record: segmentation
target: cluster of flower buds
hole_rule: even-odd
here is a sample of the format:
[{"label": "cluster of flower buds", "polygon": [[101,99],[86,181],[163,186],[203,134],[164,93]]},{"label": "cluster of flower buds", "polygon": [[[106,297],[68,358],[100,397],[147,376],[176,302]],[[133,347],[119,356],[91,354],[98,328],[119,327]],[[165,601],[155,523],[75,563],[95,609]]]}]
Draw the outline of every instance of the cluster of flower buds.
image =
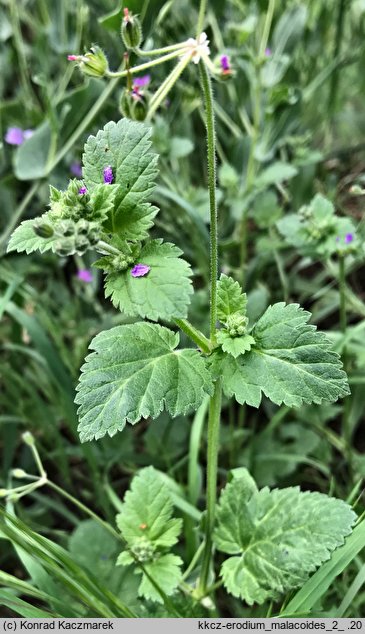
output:
[{"label": "cluster of flower buds", "polygon": [[142,30],[140,22],[137,16],[133,15],[128,9],[129,8],[124,8],[124,16],[121,27],[121,36],[125,47],[129,50],[137,49],[140,45],[142,41]]},{"label": "cluster of flower buds", "polygon": [[109,247],[115,252],[105,255],[94,263],[96,267],[101,269],[106,272],[119,272],[124,271],[133,265],[138,258],[141,250],[141,243],[128,243],[130,242],[120,240],[116,243],[109,246],[106,243],[104,251],[102,252],[107,253]]},{"label": "cluster of flower buds", "polygon": [[75,254],[82,255],[88,250],[96,245],[100,238],[100,229],[98,223],[89,221],[82,219],[76,222],[70,219],[59,220],[53,227],[49,222],[40,220],[32,226],[35,234],[43,238],[49,238],[53,236],[57,239],[54,244],[54,250],[59,256],[64,257]]},{"label": "cluster of flower buds", "polygon": [[336,222],[336,216],[328,214],[322,217],[314,216],[313,211],[310,205],[301,207],[298,213],[302,223],[305,234],[310,241],[317,241],[322,239],[335,230]]},{"label": "cluster of flower buds", "polygon": [[141,537],[135,539],[135,540],[131,547],[131,551],[140,562],[146,562],[150,561],[154,558],[155,552],[155,545],[145,537],[141,535]]},{"label": "cluster of flower buds", "polygon": [[97,77],[104,77],[109,69],[107,57],[101,48],[97,46],[92,46],[88,52],[83,55],[68,55],[67,60],[77,62],[81,71],[88,76]]},{"label": "cluster of flower buds", "polygon": [[231,337],[237,337],[246,334],[248,325],[248,318],[240,313],[234,313],[228,316],[225,325],[226,329],[228,333]]},{"label": "cluster of flower buds", "polygon": [[299,209],[298,214],[301,220],[309,220],[312,216],[312,210],[310,206],[308,205],[304,205]]}]

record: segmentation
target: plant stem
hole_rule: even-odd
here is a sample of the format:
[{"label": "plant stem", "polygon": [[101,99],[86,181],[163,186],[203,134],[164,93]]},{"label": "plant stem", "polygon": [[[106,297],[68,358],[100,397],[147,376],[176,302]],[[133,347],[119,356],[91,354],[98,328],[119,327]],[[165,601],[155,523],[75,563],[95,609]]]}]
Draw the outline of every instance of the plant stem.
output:
[{"label": "plant stem", "polygon": [[184,319],[175,319],[174,322],[201,350],[207,354],[210,354],[212,351],[212,346],[210,340],[206,338],[204,334],[194,327],[188,320]]},{"label": "plant stem", "polygon": [[202,88],[205,102],[206,118],[207,142],[208,176],[209,197],[210,205],[210,337],[213,344],[215,339],[217,316],[217,289],[218,267],[218,224],[216,194],[216,166],[215,143],[215,125],[213,99],[211,81],[204,62],[200,66]]},{"label": "plant stem", "polygon": [[150,61],[128,69],[120,71],[107,71],[106,77],[113,78],[120,78],[125,77],[129,74],[133,75],[137,73],[175,58],[182,54],[183,46],[181,49],[163,56],[155,60]]},{"label": "plant stem", "polygon": [[108,522],[106,522],[95,513],[89,508],[81,502],[66,491],[57,485],[53,482],[47,479],[44,483],[54,490],[60,495],[67,499],[75,505],[82,511],[93,519],[97,522],[115,538],[119,541],[123,541],[121,534],[116,531]]},{"label": "plant stem", "polygon": [[207,4],[207,0],[200,0],[199,12],[198,17],[197,27],[196,36],[197,38],[201,33],[203,28]]},{"label": "plant stem", "polygon": [[182,42],[177,44],[171,45],[161,48],[149,50],[143,50],[139,48],[133,50],[139,56],[143,56],[147,57],[157,55],[163,54],[178,50],[185,47],[186,46],[186,42]]},{"label": "plant stem", "polygon": [[220,377],[216,382],[213,395],[210,400],[209,409],[208,436],[207,461],[207,499],[205,537],[205,544],[201,572],[199,582],[199,593],[201,597],[205,596],[208,584],[212,553],[213,542],[212,537],[214,526],[217,489],[217,471],[218,463],[219,433],[221,409],[222,385],[222,381]]},{"label": "plant stem", "polygon": [[190,61],[190,56],[187,54],[185,54],[161,85],[160,87],[151,100],[149,107],[147,120],[150,120],[153,115],[167,95],[170,90],[182,73]]},{"label": "plant stem", "polygon": [[[218,265],[218,224],[216,194],[216,167],[214,106],[211,82],[204,62],[200,64],[201,76],[201,85],[204,98],[206,115],[207,145],[208,180],[210,211],[210,334],[211,344],[215,344],[217,313],[217,287]],[[209,403],[208,438],[207,449],[207,477],[206,494],[207,502],[205,532],[205,541],[198,592],[202,598],[206,594],[212,557],[213,540],[212,538],[214,526],[217,489],[217,475],[222,389],[222,381],[219,377],[215,383],[214,392]],[[204,15],[205,4],[202,0],[201,7],[201,15]]]}]

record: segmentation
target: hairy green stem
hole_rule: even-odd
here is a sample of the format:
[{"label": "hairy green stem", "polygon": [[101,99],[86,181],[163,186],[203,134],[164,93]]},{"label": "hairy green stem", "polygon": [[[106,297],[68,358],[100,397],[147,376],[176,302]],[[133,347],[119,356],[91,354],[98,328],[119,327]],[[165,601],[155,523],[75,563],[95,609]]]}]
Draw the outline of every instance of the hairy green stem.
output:
[{"label": "hairy green stem", "polygon": [[205,104],[206,116],[207,144],[208,172],[208,179],[210,210],[210,337],[213,344],[215,339],[217,316],[217,289],[218,267],[218,224],[216,194],[216,166],[215,143],[215,124],[213,100],[211,81],[204,63],[200,65],[201,75],[201,81]]},{"label": "hairy green stem", "polygon": [[[210,339],[214,346],[216,336],[217,306],[218,249],[218,224],[216,194],[216,157],[215,144],[216,140],[215,131],[214,106],[211,82],[204,61],[200,64],[201,78],[201,84],[204,100],[206,116],[207,144],[208,181],[210,212]],[[207,453],[207,475],[206,496],[207,500],[205,534],[205,543],[198,591],[201,596],[205,595],[207,589],[211,564],[213,543],[212,538],[214,525],[217,489],[217,473],[219,442],[219,431],[221,410],[222,388],[222,381],[219,377],[215,383],[214,392],[209,403],[208,440]]]},{"label": "hairy green stem", "polygon": [[106,71],[106,77],[114,79],[115,78],[120,78],[125,77],[130,74],[132,75],[168,61],[174,59],[182,54],[183,46],[178,50],[163,56],[155,60],[152,60],[143,64],[138,65],[125,70],[117,71]]},{"label": "hairy green stem", "polygon": [[184,319],[175,319],[174,322],[204,353],[209,354],[212,352],[212,345],[209,339],[206,338],[204,334],[193,326],[188,320]]},{"label": "hairy green stem", "polygon": [[209,574],[211,566],[213,543],[212,539],[215,519],[215,512],[217,492],[217,478],[220,422],[222,391],[222,381],[220,377],[215,384],[214,393],[210,400],[209,409],[208,434],[207,461],[207,500],[205,524],[205,544],[200,577],[199,582],[199,594],[202,598],[206,595],[209,579]]}]

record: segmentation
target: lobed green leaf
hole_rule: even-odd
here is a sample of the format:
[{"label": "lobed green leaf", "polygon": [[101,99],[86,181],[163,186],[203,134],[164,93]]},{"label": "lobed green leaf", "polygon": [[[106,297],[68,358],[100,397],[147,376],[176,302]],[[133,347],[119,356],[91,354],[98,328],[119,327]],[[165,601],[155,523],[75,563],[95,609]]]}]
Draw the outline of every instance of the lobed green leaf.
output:
[{"label": "lobed green leaf", "polygon": [[227,559],[222,565],[221,573],[225,587],[229,593],[244,600],[250,605],[277,598],[279,594],[286,592],[303,584],[311,573],[323,562],[329,559],[332,551],[344,543],[344,538],[350,533],[356,517],[350,506],[344,502],[316,492],[301,492],[298,487],[270,490],[266,487],[259,491],[248,485],[247,478],[235,478],[226,487],[222,493],[217,512],[217,527],[213,538],[218,549],[233,556]]},{"label": "lobed green leaf", "polygon": [[198,408],[206,392],[210,393],[212,389],[212,380],[204,359],[197,350],[192,349],[176,350],[179,340],[179,335],[164,327],[154,324],[140,322],[134,324],[115,327],[96,336],[89,346],[95,351],[88,356],[82,368],[76,401],[80,406],[78,411],[80,420],[79,429],[81,441],[101,438],[106,434],[112,436],[123,429],[127,421],[133,424],[144,418],[156,418],[165,406],[172,417]]},{"label": "lobed green leaf", "polygon": [[134,278],[131,274],[131,268],[121,272],[111,272],[106,276],[105,293],[106,297],[111,296],[113,304],[125,314],[133,316],[138,315],[143,318],[147,318],[156,321],[160,319],[170,320],[174,318],[185,318],[193,289],[190,279],[192,272],[189,264],[179,257],[183,251],[171,243],[165,243],[160,239],[149,241],[143,248],[138,257],[138,261],[149,266],[151,270],[145,277]]},{"label": "lobed green leaf", "polygon": [[118,233],[123,239],[132,240],[141,240],[148,237],[148,231],[153,224],[153,220],[158,210],[147,202],[155,186],[154,181],[158,174],[157,165],[158,156],[151,151],[151,129],[142,124],[125,119],[116,122],[109,122],[94,136],[89,137],[85,146],[85,151],[83,157],[83,174],[86,185],[90,191],[99,184],[103,183],[103,171],[108,165],[112,168],[114,177],[113,184],[119,185],[116,196],[113,216],[110,223],[109,230]]},{"label": "lobed green leaf", "polygon": [[246,294],[242,293],[242,290],[240,284],[232,278],[222,273],[217,285],[217,315],[219,320],[223,323],[225,323],[228,316],[238,312],[245,315],[245,313],[247,302]]},{"label": "lobed green leaf", "polygon": [[349,390],[347,378],[338,355],[330,350],[331,343],[323,333],[317,331],[315,326],[306,324],[311,315],[296,304],[277,303],[267,309],[255,326],[252,332],[255,342],[250,351],[235,359],[231,356],[224,357],[219,353],[213,354],[212,367],[215,374],[222,373],[224,393],[229,397],[234,395],[238,402],[258,407],[260,403],[262,391],[271,401],[279,405],[283,403],[291,407],[298,407],[305,403],[314,403],[319,404],[323,401],[334,401],[349,394]]},{"label": "lobed green leaf", "polygon": [[158,547],[169,548],[176,543],[182,527],[182,519],[172,519],[173,506],[169,489],[162,479],[160,474],[152,466],[143,469],[134,477],[130,489],[125,495],[121,510],[116,519],[118,527],[127,543],[131,546],[137,538],[144,537]]},{"label": "lobed green leaf", "polygon": [[51,225],[53,224],[48,214],[47,213],[35,219],[25,220],[19,225],[12,234],[7,247],[7,252],[15,251],[20,252],[24,251],[28,254],[37,250],[42,253],[53,249],[54,244],[60,237],[55,233],[50,238],[44,238],[37,235],[36,234],[33,227],[41,220],[46,222]]}]

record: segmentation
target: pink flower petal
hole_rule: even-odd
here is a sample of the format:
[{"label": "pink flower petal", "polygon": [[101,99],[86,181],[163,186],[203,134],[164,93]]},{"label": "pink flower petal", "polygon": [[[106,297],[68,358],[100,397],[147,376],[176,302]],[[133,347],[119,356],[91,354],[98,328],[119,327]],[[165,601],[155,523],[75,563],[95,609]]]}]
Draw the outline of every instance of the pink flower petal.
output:
[{"label": "pink flower petal", "polygon": [[134,277],[142,277],[148,274],[151,268],[147,265],[139,263],[135,265],[131,271],[131,275]]},{"label": "pink flower petal", "polygon": [[93,276],[91,271],[87,269],[79,269],[77,273],[77,278],[82,281],[86,283],[89,283],[93,281]]}]

